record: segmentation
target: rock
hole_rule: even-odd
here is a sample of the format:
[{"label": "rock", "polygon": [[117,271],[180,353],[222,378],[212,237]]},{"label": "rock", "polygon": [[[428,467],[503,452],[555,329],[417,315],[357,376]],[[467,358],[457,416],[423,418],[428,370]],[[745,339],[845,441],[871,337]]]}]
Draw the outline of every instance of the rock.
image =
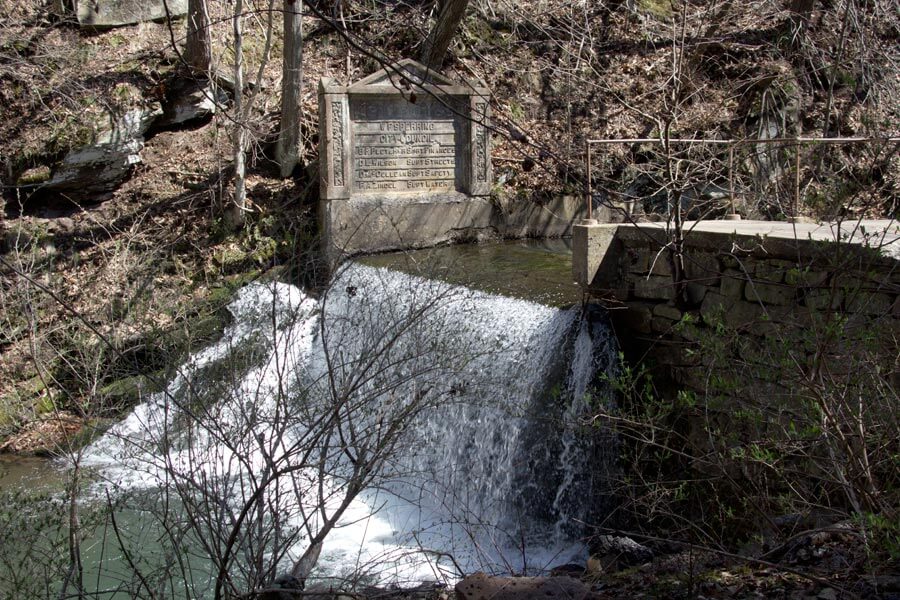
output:
[{"label": "rock", "polygon": [[[352,597],[345,597],[344,600],[359,600],[361,596],[364,600],[434,600],[441,597],[444,584],[432,581],[430,582],[423,582],[416,586],[412,587],[404,587],[394,584],[389,585],[388,587],[368,586],[363,586],[357,590],[357,594]],[[340,597],[333,600],[342,600]]]},{"label": "rock", "polygon": [[104,192],[113,189],[130,174],[132,167],[141,162],[139,153],[143,148],[143,140],[134,139],[122,144],[94,146],[87,147],[71,152],[56,169],[53,177],[44,188],[55,191],[63,191],[80,195]]},{"label": "rock", "polygon": [[647,563],[653,559],[654,553],[648,548],[627,537],[621,536],[601,535],[592,541],[592,564],[595,568],[599,566],[601,571],[610,571]]},{"label": "rock", "polygon": [[[163,20],[167,18],[166,8],[172,17],[184,16],[187,12],[188,0],[72,0],[71,4],[80,26],[88,28],[107,28],[134,24],[145,21]],[[68,9],[66,0],[54,0],[53,9],[56,14],[64,17],[69,15],[72,9]]]},{"label": "rock", "polygon": [[559,577],[494,577],[479,572],[465,578],[455,585],[458,600],[582,600],[592,597],[591,589],[580,580],[565,576]]},{"label": "rock", "polygon": [[674,283],[670,277],[652,275],[648,277],[641,277],[635,280],[634,285],[634,294],[636,298],[646,299],[669,300],[674,296]]},{"label": "rock", "polygon": [[650,333],[652,325],[652,315],[651,308],[645,305],[641,305],[634,303],[630,303],[620,315],[616,315],[625,325],[629,329],[639,333]]},{"label": "rock", "polygon": [[652,312],[655,317],[659,317],[673,321],[680,321],[683,315],[681,311],[677,307],[664,303],[654,305]]},{"label": "rock", "polygon": [[556,566],[550,570],[550,575],[553,577],[564,576],[578,578],[582,577],[585,573],[586,570],[584,566],[572,563]]},{"label": "rock", "polygon": [[4,252],[8,252],[16,248],[22,249],[27,247],[33,240],[33,236],[29,228],[23,227],[20,224],[13,227],[8,227],[4,225],[2,229],[3,235],[2,239],[3,243],[0,247],[0,251]]},{"label": "rock", "polygon": [[895,575],[886,574],[882,575],[868,575],[863,577],[863,581],[883,592],[900,592],[900,575]]},{"label": "rock", "polygon": [[25,171],[17,178],[16,185],[19,186],[39,185],[45,182],[50,178],[51,172],[49,167],[45,165],[41,165],[28,169]]},{"label": "rock", "polygon": [[794,303],[796,299],[796,291],[793,287],[781,284],[771,283],[764,283],[760,281],[752,281],[744,287],[744,297],[751,302],[762,302],[767,304],[780,305],[784,306]]},{"label": "rock", "polygon": [[57,218],[48,219],[47,224],[47,232],[54,235],[67,234],[72,233],[75,229],[75,224],[73,219],[69,217],[55,217]]},{"label": "rock", "polygon": [[686,299],[691,305],[696,306],[702,303],[709,288],[705,285],[694,282],[688,282],[685,288]]},{"label": "rock", "polygon": [[268,589],[259,591],[255,596],[261,600],[290,600],[303,597],[304,581],[289,574],[281,574],[274,579],[272,586]]},{"label": "rock", "polygon": [[229,97],[225,90],[206,81],[200,81],[185,79],[179,79],[173,83],[167,94],[167,100],[161,117],[153,123],[154,128],[167,128],[208,118],[212,116],[228,101]]},{"label": "rock", "polygon": [[721,279],[720,288],[721,294],[727,297],[739,299],[743,297],[745,282],[747,278],[743,272],[732,269],[726,269]]},{"label": "rock", "polygon": [[75,198],[92,196],[113,190],[130,175],[132,168],[141,162],[140,153],[143,147],[144,140],[143,136],[153,122],[163,112],[157,103],[147,108],[134,108],[127,111],[119,118],[101,130],[94,143],[71,151],[53,171],[53,175],[42,189],[64,192]]}]

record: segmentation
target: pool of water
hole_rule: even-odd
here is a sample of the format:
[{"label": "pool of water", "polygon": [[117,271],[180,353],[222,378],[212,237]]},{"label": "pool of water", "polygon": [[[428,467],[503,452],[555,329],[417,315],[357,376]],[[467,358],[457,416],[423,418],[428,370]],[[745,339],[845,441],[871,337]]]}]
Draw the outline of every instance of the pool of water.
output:
[{"label": "pool of water", "polygon": [[67,473],[62,470],[62,464],[47,458],[0,454],[0,492],[8,490],[15,490],[26,488],[32,491],[44,491],[48,492],[63,490],[67,481]]},{"label": "pool of water", "polygon": [[581,303],[582,291],[573,281],[571,243],[569,239],[521,240],[496,243],[453,245],[418,250],[388,253],[358,258],[357,262],[376,267],[382,267],[504,296],[526,300],[558,308],[573,306]]}]

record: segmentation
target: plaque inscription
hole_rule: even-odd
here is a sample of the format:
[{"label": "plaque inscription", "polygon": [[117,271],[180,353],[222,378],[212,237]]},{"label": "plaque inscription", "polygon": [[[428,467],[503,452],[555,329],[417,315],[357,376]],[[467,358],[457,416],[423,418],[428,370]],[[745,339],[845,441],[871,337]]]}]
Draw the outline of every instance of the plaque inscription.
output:
[{"label": "plaque inscription", "polygon": [[399,112],[395,104],[389,105],[370,100],[353,108],[353,134],[352,163],[354,172],[353,190],[363,192],[384,191],[403,192],[455,190],[457,182],[458,125],[451,110],[441,104],[424,102],[420,106],[412,105]]}]

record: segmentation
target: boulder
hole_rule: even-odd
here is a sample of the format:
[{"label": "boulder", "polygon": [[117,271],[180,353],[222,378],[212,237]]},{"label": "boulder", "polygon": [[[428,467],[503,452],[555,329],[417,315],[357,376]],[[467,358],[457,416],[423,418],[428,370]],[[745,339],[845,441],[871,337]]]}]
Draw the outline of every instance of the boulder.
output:
[{"label": "boulder", "polygon": [[82,27],[93,28],[108,28],[134,24],[145,21],[164,20],[167,16],[166,7],[168,7],[168,14],[174,17],[186,15],[188,0],[54,0],[54,9],[57,14],[64,17],[74,12],[79,23]]},{"label": "boulder", "polygon": [[584,600],[593,596],[589,586],[577,579],[566,576],[534,577],[508,577],[490,576],[479,572],[465,578],[455,585],[458,600]]},{"label": "boulder", "polygon": [[73,150],[54,168],[51,178],[44,184],[43,189],[59,192],[64,192],[74,197],[86,197],[111,191],[129,176],[133,167],[141,162],[139,152],[143,149],[144,141],[143,136],[152,123],[163,112],[157,103],[147,108],[134,108],[117,117],[109,116],[109,124],[100,130],[93,143]]},{"label": "boulder", "polygon": [[588,562],[587,572],[596,575],[607,572],[614,572],[625,568],[650,562],[654,557],[653,551],[628,537],[607,535],[600,535],[593,539],[591,543],[592,555]]}]

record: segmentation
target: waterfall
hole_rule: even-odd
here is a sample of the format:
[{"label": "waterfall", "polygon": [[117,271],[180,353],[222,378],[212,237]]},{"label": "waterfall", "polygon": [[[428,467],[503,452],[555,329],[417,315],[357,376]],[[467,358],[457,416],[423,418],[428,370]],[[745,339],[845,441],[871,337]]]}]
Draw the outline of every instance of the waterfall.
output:
[{"label": "waterfall", "polygon": [[[363,570],[379,581],[453,579],[462,571],[537,572],[559,564],[585,559],[579,525],[594,512],[606,493],[592,476],[611,466],[615,449],[609,435],[584,424],[593,403],[609,401],[597,374],[612,370],[615,347],[605,322],[577,309],[563,310],[384,269],[352,264],[337,275],[321,298],[315,299],[284,283],[253,284],[242,289],[228,308],[235,317],[220,341],[189,358],[165,391],[151,397],[89,448],[84,459],[104,478],[98,489],[122,494],[134,490],[177,493],[182,505],[212,506],[215,514],[203,527],[255,519],[259,541],[271,549],[286,547],[283,563],[297,557],[330,511],[344,510],[340,525],[327,536],[317,570],[321,576],[342,576]],[[254,486],[277,473],[261,499],[253,495]],[[346,504],[347,490],[364,478],[367,487]],[[183,489],[206,486],[202,493]]]}]

